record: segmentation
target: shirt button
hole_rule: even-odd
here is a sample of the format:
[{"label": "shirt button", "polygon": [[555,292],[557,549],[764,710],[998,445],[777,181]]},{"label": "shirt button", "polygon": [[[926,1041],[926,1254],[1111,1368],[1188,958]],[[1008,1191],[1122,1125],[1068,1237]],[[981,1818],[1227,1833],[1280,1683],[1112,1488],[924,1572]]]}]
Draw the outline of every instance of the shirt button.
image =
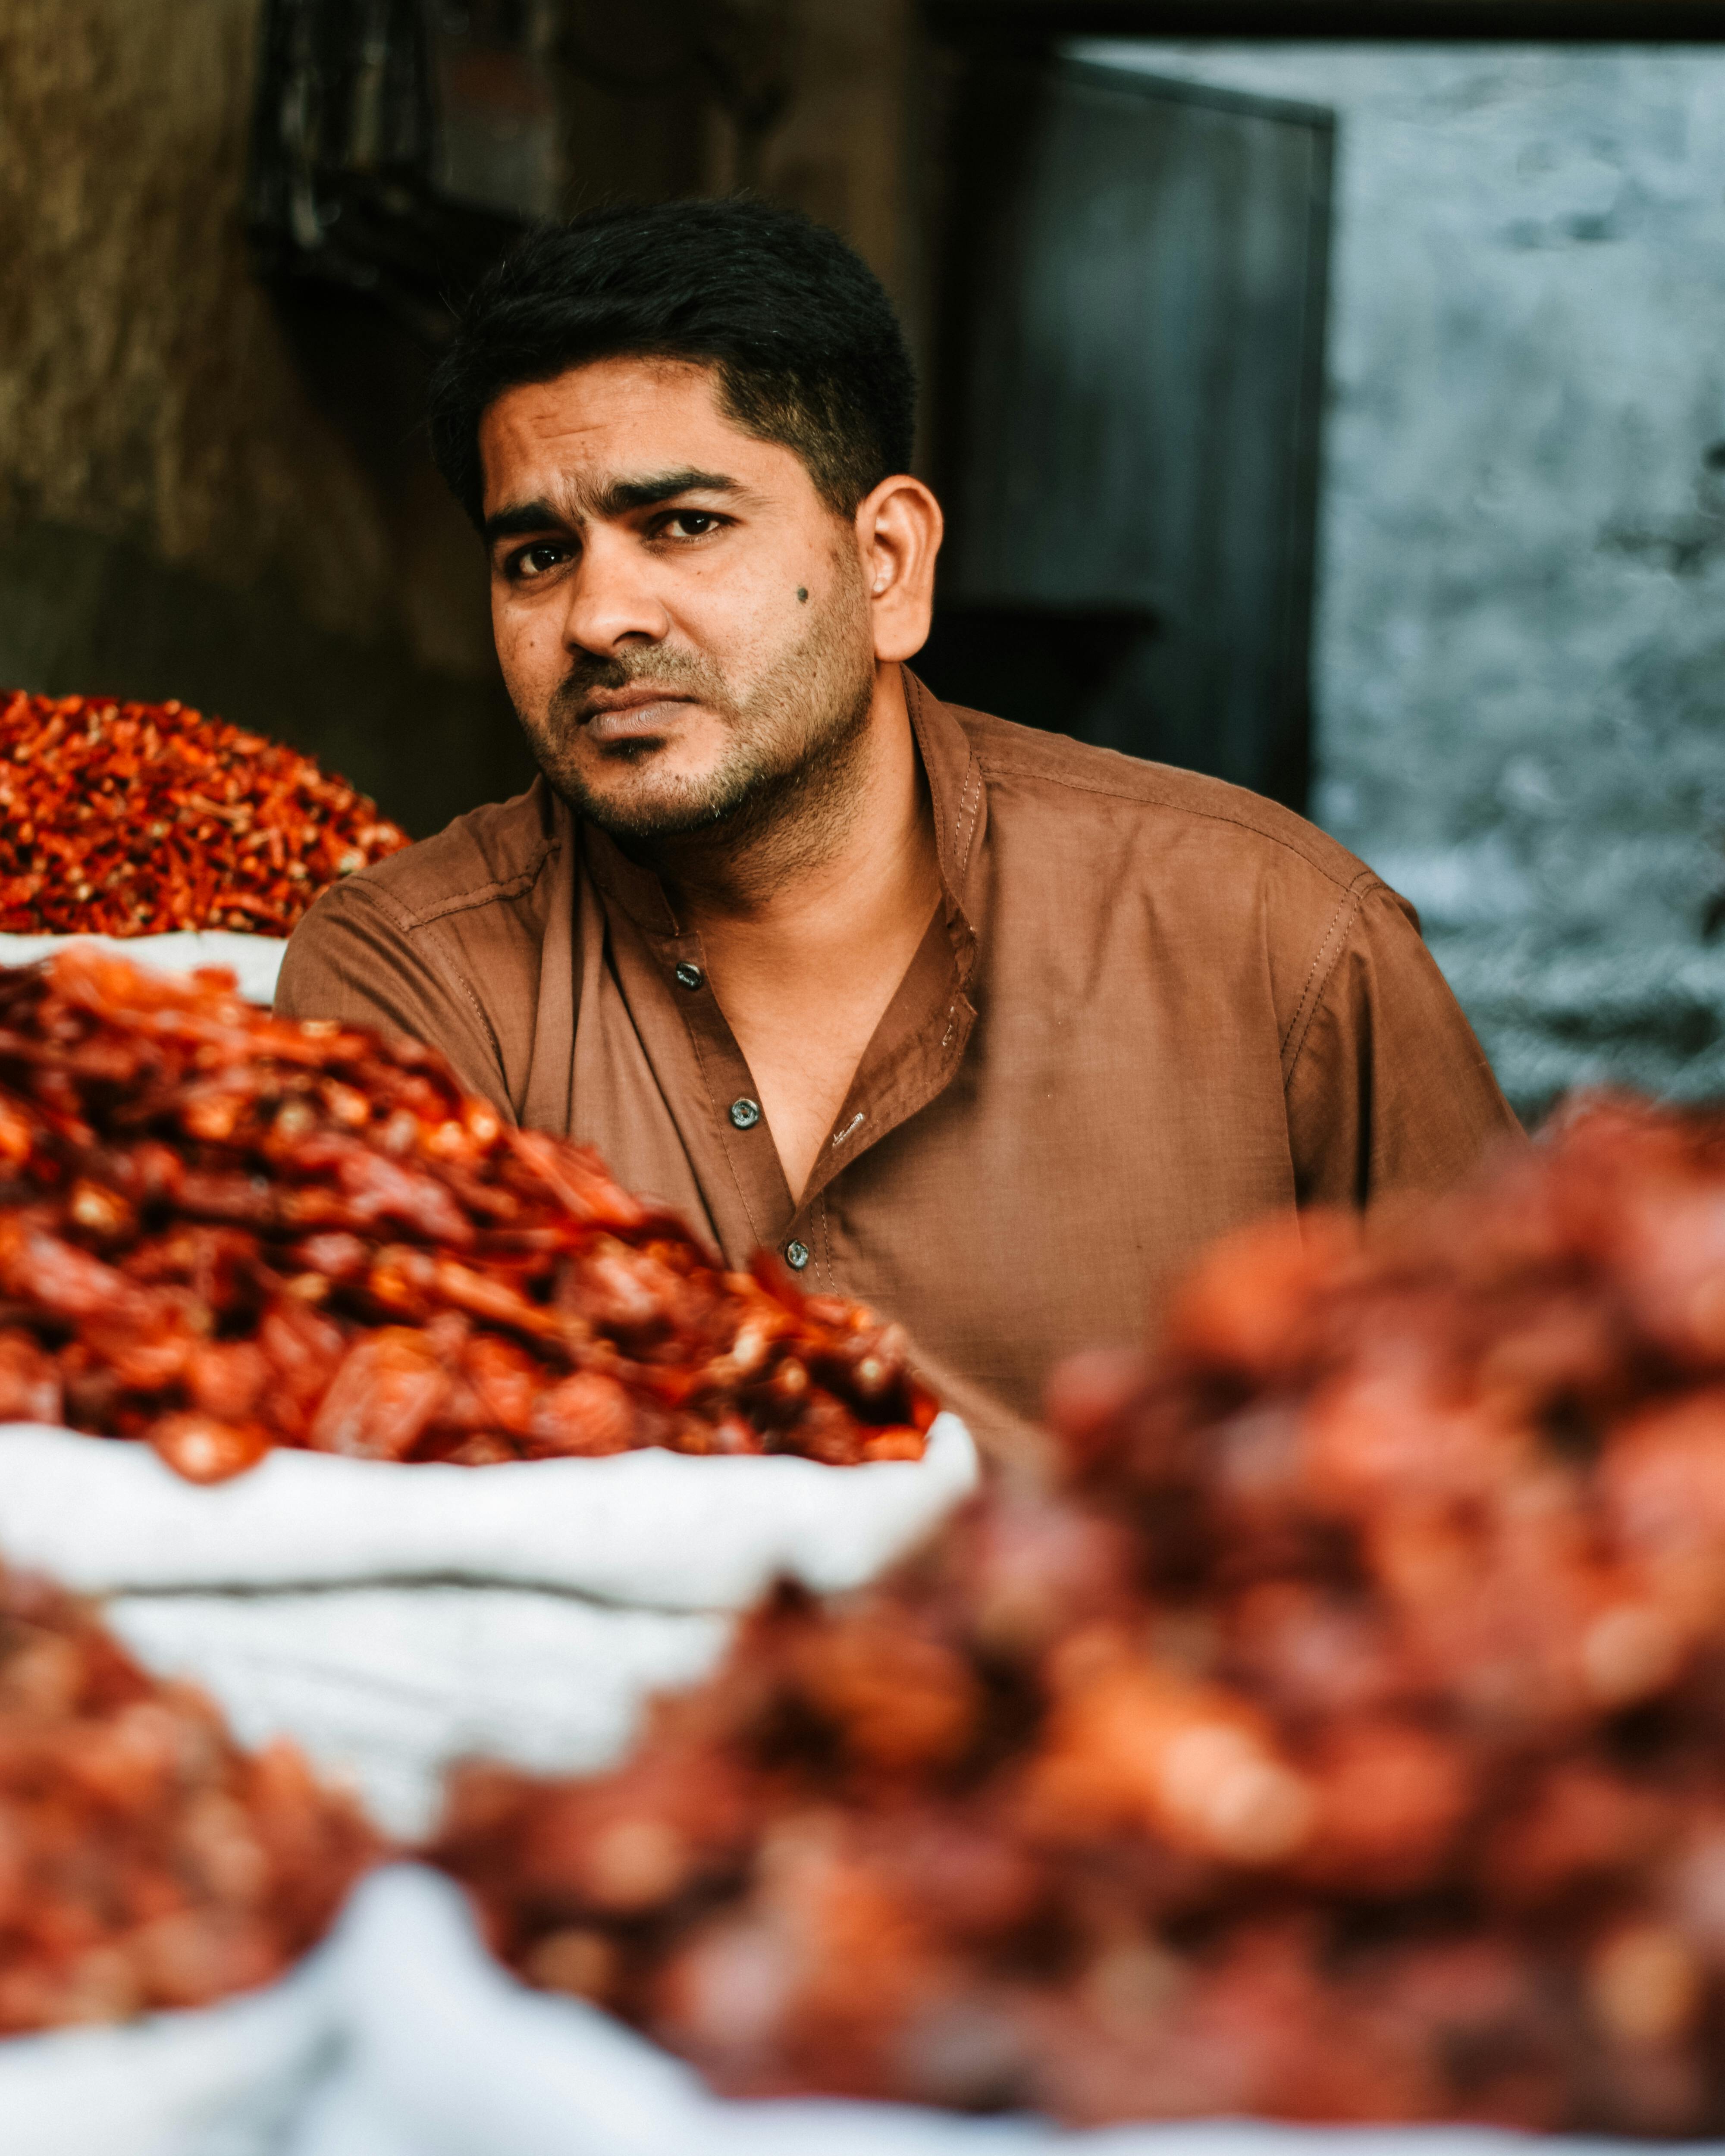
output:
[{"label": "shirt button", "polygon": [[762,1110],[754,1100],[745,1097],[733,1101],[729,1108],[730,1118],[735,1127],[740,1130],[749,1129],[761,1121]]},{"label": "shirt button", "polygon": [[805,1269],[810,1261],[810,1253],[806,1245],[798,1240],[793,1240],[785,1248],[784,1255],[790,1266],[798,1272]]},{"label": "shirt button", "polygon": [[680,963],[675,968],[675,978],[680,987],[691,992],[699,989],[703,984],[704,977],[700,968],[687,963]]}]

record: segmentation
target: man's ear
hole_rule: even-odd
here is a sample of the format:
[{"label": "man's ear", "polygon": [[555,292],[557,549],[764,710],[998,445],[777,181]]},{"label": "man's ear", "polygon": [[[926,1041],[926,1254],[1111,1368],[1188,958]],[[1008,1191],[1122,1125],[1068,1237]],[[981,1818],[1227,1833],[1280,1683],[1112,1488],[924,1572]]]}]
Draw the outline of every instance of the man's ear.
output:
[{"label": "man's ear", "polygon": [[931,624],[936,562],[945,528],[941,507],[929,488],[913,476],[901,474],[883,480],[860,504],[856,516],[857,539],[870,602],[875,657],[883,661],[906,660],[915,655],[927,640]]}]

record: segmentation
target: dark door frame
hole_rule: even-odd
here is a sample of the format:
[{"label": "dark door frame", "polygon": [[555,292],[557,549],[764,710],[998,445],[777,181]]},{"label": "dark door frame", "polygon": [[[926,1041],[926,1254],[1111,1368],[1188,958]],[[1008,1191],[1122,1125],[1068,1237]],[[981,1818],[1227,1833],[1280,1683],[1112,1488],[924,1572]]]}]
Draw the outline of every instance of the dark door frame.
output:
[{"label": "dark door frame", "polygon": [[[1138,77],[1057,53],[1053,44],[966,42],[952,80],[945,147],[950,175],[944,203],[933,390],[932,478],[952,506],[957,532],[973,508],[968,473],[970,430],[959,418],[967,402],[983,261],[973,239],[988,223],[999,187],[998,143],[1024,132],[1047,88],[1059,81],[1268,120],[1295,122],[1316,136],[1313,189],[1307,200],[1307,270],[1315,306],[1307,316],[1299,348],[1294,460],[1290,469],[1276,695],[1266,705],[1256,767],[1220,773],[1304,813],[1309,788],[1312,747],[1311,639],[1315,603],[1334,114],[1312,102],[1164,78]],[[952,562],[937,594],[930,665],[957,656],[941,629],[987,642],[997,617],[1032,632],[1027,662],[1033,675],[1042,670],[1038,626],[1083,648],[1061,651],[1060,666],[1076,690],[1070,717],[1081,720],[1091,700],[1145,639],[1161,639],[1169,629],[1147,593],[1091,591],[1085,600],[1069,602],[952,581]],[[1131,745],[1131,752],[1217,768],[1193,753],[1177,726],[1159,746]],[[1029,716],[1004,700],[989,706],[1010,718]],[[931,675],[937,693],[952,694],[942,675]]]},{"label": "dark door frame", "polygon": [[922,0],[924,19],[937,37],[965,44],[1054,40],[1085,35],[1273,39],[1280,38],[1646,44],[1725,42],[1725,0]]}]

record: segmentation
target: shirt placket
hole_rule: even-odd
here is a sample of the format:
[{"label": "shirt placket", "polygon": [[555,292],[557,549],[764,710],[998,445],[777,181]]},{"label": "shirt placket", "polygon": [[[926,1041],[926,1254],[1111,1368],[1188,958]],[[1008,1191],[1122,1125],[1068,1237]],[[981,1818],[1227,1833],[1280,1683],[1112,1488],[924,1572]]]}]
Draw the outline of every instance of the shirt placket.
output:
[{"label": "shirt placket", "polygon": [[708,1101],[721,1154],[756,1243],[779,1249],[798,1270],[809,1264],[807,1239],[799,1240],[796,1209],[748,1065],[714,994],[700,937],[691,932],[647,937],[667,994],[673,999],[691,1044]]},{"label": "shirt placket", "polygon": [[820,1257],[823,1276],[832,1271],[825,1209],[834,1185],[850,1165],[942,1088],[960,1060],[974,1013],[959,986],[947,923],[937,919],[872,1043],[799,1201],[791,1194],[749,1067],[713,992],[698,934],[643,932],[658,982],[674,1000],[695,1058],[726,1173],[742,1208],[752,1243],[776,1250],[795,1273],[803,1273]]},{"label": "shirt placket", "polygon": [[803,1201],[804,1210],[816,1209],[854,1163],[941,1091],[958,1068],[976,1014],[963,987],[957,939],[968,931],[963,920],[936,916],[865,1053],[825,1147],[813,1167]]}]

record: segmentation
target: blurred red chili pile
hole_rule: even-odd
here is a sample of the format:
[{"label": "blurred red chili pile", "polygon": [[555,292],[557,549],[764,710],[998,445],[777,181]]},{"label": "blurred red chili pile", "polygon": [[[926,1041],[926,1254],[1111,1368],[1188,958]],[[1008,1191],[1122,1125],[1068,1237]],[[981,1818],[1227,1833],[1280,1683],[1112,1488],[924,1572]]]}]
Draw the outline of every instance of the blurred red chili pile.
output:
[{"label": "blurred red chili pile", "polygon": [[0,1572],[0,2036],[74,2024],[120,2021],[157,2009],[196,2007],[273,1980],[323,1935],[357,1876],[378,1859],[379,1845],[354,1804],[316,1784],[299,1753],[281,1741],[252,1756],[236,1749],[212,1706],[195,1690],[147,1678],[81,1605],[26,1576]]},{"label": "blurred red chili pile", "polygon": [[320,893],[337,879],[408,844],[408,834],[378,815],[374,804],[304,756],[171,701],[157,706],[83,697],[49,698],[0,691],[0,932],[140,936],[179,930],[224,928],[285,937]]},{"label": "blurred red chili pile", "polygon": [[147,1438],[177,1470],[199,1481],[240,1472],[277,1445],[389,1460],[439,1459],[470,1465],[660,1445],[689,1453],[798,1452],[834,1465],[920,1457],[935,1404],[907,1370],[903,1336],[853,1304],[802,1295],[769,1258],[752,1275],[725,1273],[674,1214],[622,1191],[589,1149],[505,1126],[430,1050],[327,1024],[280,1021],[239,1001],[225,973],[170,978],[75,945],[45,966],[0,970],[0,1420],[68,1421],[89,1433]]},{"label": "blurred red chili pile", "polygon": [[495,1948],[531,1981],[607,2004],[741,2094],[822,2090],[978,2108],[1030,2105],[1079,2123],[1231,2113],[1338,2121],[1486,2120],[1531,2128],[1717,2135],[1725,2106],[1725,1120],[1600,1103],[1471,1191],[1365,1244],[1343,1223],[1277,1226],[1221,1250],[1189,1285],[1155,1361],[1076,1365],[1055,1388],[1062,1488],[998,1488],[896,1579],[825,1608],[788,1594],[755,1619],[712,1683],[664,1707],[631,1760],[596,1780],[555,1783],[475,1768],[455,1786],[439,1858],[473,1887]]}]

